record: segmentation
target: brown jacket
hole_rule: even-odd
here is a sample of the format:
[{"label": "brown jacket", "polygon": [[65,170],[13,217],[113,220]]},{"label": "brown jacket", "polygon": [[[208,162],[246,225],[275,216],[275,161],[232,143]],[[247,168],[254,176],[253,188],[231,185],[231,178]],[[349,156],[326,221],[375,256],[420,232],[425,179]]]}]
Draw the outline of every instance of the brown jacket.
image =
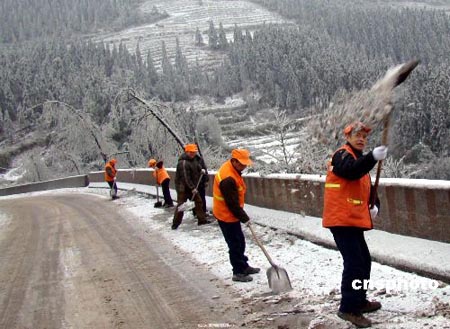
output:
[{"label": "brown jacket", "polygon": [[191,191],[196,188],[198,182],[200,178],[201,174],[202,167],[200,162],[199,157],[189,158],[185,152],[179,158],[176,170],[175,181],[175,187],[177,192],[184,192]]}]

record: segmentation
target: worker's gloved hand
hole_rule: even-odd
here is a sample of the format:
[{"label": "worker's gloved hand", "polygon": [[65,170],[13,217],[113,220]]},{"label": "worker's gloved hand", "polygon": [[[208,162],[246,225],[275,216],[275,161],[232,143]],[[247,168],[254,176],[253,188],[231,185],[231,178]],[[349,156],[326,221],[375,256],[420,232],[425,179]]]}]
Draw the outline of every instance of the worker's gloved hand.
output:
[{"label": "worker's gloved hand", "polygon": [[194,195],[198,193],[198,191],[195,187],[191,192],[192,192],[192,195]]},{"label": "worker's gloved hand", "polygon": [[250,218],[246,216],[244,217],[243,217],[239,219],[240,221],[240,222],[244,223],[248,223],[250,220]]},{"label": "worker's gloved hand", "polygon": [[372,206],[374,207],[370,209],[370,215],[372,220],[374,220],[376,217],[378,213],[378,208],[375,204],[375,206]]},{"label": "worker's gloved hand", "polygon": [[206,174],[206,170],[205,169],[201,169],[201,174],[204,174],[202,175]]},{"label": "worker's gloved hand", "polygon": [[386,146],[382,145],[375,148],[374,149],[372,152],[373,156],[376,161],[384,160],[386,158],[388,149]]},{"label": "worker's gloved hand", "polygon": [[116,177],[113,178],[114,182],[116,181]]}]

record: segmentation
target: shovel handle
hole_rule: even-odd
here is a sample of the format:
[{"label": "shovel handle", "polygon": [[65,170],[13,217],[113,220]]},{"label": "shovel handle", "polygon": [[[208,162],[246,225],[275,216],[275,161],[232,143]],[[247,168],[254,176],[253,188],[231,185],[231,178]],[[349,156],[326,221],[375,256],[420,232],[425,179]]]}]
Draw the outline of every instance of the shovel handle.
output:
[{"label": "shovel handle", "polygon": [[[383,160],[379,160],[377,170],[376,177],[372,192],[372,197],[370,201],[370,208],[371,210],[375,206],[375,202],[381,174]],[[389,126],[390,120],[390,114],[393,109],[393,107],[392,107],[387,115],[384,120],[384,124],[382,136],[382,145],[387,145],[388,141]],[[389,106],[393,106],[392,105],[389,104]]]},{"label": "shovel handle", "polygon": [[[196,185],[196,188],[195,188],[197,192],[195,192],[192,194],[191,201],[195,202],[194,199],[196,195],[198,192],[198,188],[202,178],[205,175],[203,174],[205,173],[201,172],[200,176]],[[179,208],[183,206],[186,202],[183,203],[179,205],[177,205],[177,208],[176,208],[178,212],[184,212],[184,210],[180,210]]]},{"label": "shovel handle", "polygon": [[254,239],[257,244],[261,249],[271,265],[271,266],[276,268],[278,266],[276,265],[275,265],[272,259],[265,248],[261,243],[256,235],[252,226],[250,222],[246,222],[248,223],[246,224],[250,230]]},{"label": "shovel handle", "polygon": [[193,201],[195,197],[198,192],[198,188],[202,179],[202,178],[204,175],[203,171],[202,173],[201,173],[195,188],[197,192],[194,192],[192,195],[192,199]]}]

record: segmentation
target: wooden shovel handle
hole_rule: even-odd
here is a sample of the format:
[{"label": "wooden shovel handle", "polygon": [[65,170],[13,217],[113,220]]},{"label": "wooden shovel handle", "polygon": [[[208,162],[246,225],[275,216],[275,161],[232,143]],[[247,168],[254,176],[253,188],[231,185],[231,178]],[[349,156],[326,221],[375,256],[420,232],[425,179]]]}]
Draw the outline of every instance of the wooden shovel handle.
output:
[{"label": "wooden shovel handle", "polygon": [[[381,173],[383,160],[380,160],[378,163],[376,177],[372,192],[372,197],[370,201],[370,207],[372,210],[375,205],[375,203],[379,181]],[[390,118],[390,111],[389,114],[385,117],[384,122],[384,124],[382,136],[382,145],[387,145],[388,141],[388,137]]]},{"label": "wooden shovel handle", "polygon": [[252,226],[250,222],[246,222],[248,223],[246,224],[249,228],[252,234],[254,239],[257,244],[261,249],[268,260],[272,267],[277,267],[277,265],[275,265],[272,259],[265,248],[261,243],[256,235]]}]

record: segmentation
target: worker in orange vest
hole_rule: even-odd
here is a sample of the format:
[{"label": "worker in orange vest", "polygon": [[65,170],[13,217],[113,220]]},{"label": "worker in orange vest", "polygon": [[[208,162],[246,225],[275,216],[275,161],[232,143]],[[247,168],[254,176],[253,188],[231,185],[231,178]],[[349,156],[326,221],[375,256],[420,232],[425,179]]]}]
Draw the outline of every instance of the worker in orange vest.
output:
[{"label": "worker in orange vest", "polygon": [[213,213],[217,220],[229,249],[229,258],[233,272],[232,281],[247,282],[254,280],[250,275],[260,272],[259,268],[249,266],[248,262],[248,258],[245,254],[246,242],[241,226],[241,222],[245,223],[249,221],[249,217],[244,210],[244,206],[246,189],[246,185],[241,175],[242,172],[247,166],[252,164],[249,151],[245,149],[234,149],[231,153],[231,158],[222,165],[215,176],[213,186]]},{"label": "worker in orange vest", "polygon": [[150,159],[148,163],[149,168],[154,168],[153,177],[155,177],[156,183],[162,187],[163,194],[164,198],[164,203],[163,208],[169,208],[174,206],[169,187],[170,183],[170,177],[167,172],[163,165],[163,161],[158,161],[158,162],[154,159]]},{"label": "worker in orange vest", "polygon": [[111,196],[114,199],[118,198],[117,197],[117,188],[116,179],[117,171],[115,167],[117,160],[113,158],[106,163],[105,168],[104,178],[105,180],[108,184],[111,190],[115,190],[114,191]]},{"label": "worker in orange vest", "polygon": [[333,155],[331,161],[328,165],[324,197],[323,226],[330,229],[344,262],[341,286],[341,299],[338,316],[343,319],[351,322],[359,327],[371,327],[371,320],[365,317],[363,313],[373,312],[381,308],[381,303],[367,300],[367,287],[361,287],[360,283],[370,279],[371,263],[371,256],[364,237],[364,231],[374,228],[372,221],[377,216],[380,205],[379,199],[375,196],[375,205],[370,204],[372,191],[369,171],[376,165],[377,161],[384,160],[387,155],[387,146],[379,146],[366,154],[363,154],[371,128],[360,122],[355,122],[344,128],[344,133],[347,143],[338,149]]}]

